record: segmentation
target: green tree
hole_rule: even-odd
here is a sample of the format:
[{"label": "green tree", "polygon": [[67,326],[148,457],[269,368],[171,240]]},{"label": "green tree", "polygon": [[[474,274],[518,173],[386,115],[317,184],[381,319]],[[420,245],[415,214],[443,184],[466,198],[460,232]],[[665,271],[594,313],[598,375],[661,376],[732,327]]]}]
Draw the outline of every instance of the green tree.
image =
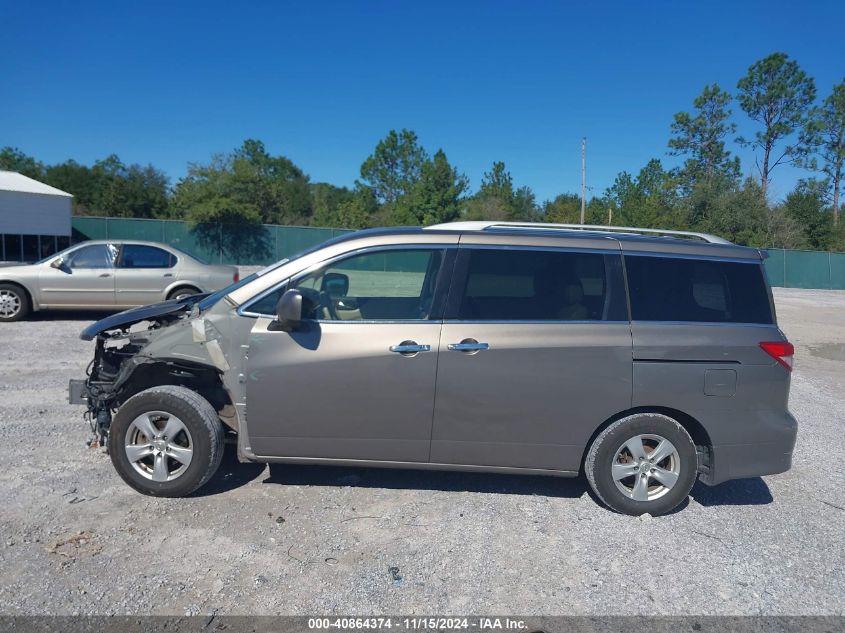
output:
[{"label": "green tree", "polygon": [[[750,118],[763,126],[762,130],[756,132],[753,139],[737,138],[738,143],[762,152],[762,163],[756,162],[760,175],[762,192],[765,198],[771,173],[778,165],[799,160],[808,153],[809,145],[803,134],[795,134],[806,128],[809,109],[816,96],[815,81],[784,53],[774,53],[754,63],[737,85],[739,91],[738,100],[741,107]],[[783,148],[777,148],[780,142],[784,143]]]},{"label": "green tree", "polygon": [[507,200],[511,199],[514,193],[513,180],[503,161],[496,161],[489,172],[485,172],[483,176],[479,193],[485,196]]},{"label": "green tree", "polygon": [[176,211],[191,222],[214,222],[296,224],[309,224],[312,214],[312,198],[308,177],[288,159],[282,156],[271,156],[260,141],[246,140],[243,145],[228,155],[215,155],[207,165],[189,164],[188,175],[175,186],[173,196],[173,204]]},{"label": "green tree", "polygon": [[[833,226],[839,226],[840,202],[840,193],[843,174],[843,164],[845,160],[845,80],[834,87],[831,94],[827,97],[819,108],[815,109],[809,127],[809,133],[813,143],[817,148],[821,164],[820,169],[830,180],[833,192]],[[810,166],[817,167],[815,160]]]},{"label": "green tree", "polygon": [[422,165],[419,178],[410,194],[399,199],[393,219],[397,224],[428,225],[456,220],[460,216],[463,206],[463,197],[468,188],[468,179],[450,164],[445,153],[441,148],[435,154],[433,158]]},{"label": "green tree", "polygon": [[537,221],[539,212],[534,191],[528,186],[521,186],[515,191],[513,200],[511,206],[511,212],[510,219],[513,221]]},{"label": "green tree", "polygon": [[151,165],[142,166],[137,164],[126,165],[115,154],[95,162],[93,166],[89,167],[70,160],[45,168],[44,182],[74,195],[73,212],[79,215],[100,215],[109,217],[154,218],[168,217],[169,204],[169,180],[165,174]]},{"label": "green tree", "polygon": [[361,229],[373,226],[373,220],[378,211],[378,204],[373,190],[359,183],[354,191],[354,195],[348,200],[341,202],[337,209],[337,226],[352,229]]},{"label": "green tree", "polygon": [[417,135],[412,131],[403,128],[400,132],[391,130],[385,138],[378,142],[373,154],[368,157],[361,166],[360,173],[365,185],[369,186],[374,192],[379,203],[386,205],[390,210],[394,209],[400,198],[411,193],[419,180],[423,166],[428,158],[424,149],[419,145]]},{"label": "green tree", "polygon": [[144,218],[163,217],[167,215],[169,182],[166,175],[151,165],[143,166],[135,164],[127,166],[115,155],[111,155],[105,159],[98,161],[88,170],[79,171],[86,197],[90,196],[90,208],[97,213],[111,217]]},{"label": "green tree", "polygon": [[694,100],[695,113],[681,112],[676,113],[671,128],[673,136],[668,143],[672,155],[687,157],[682,168],[677,171],[682,187],[688,192],[699,183],[709,187],[717,178],[737,182],[740,166],[738,157],[732,158],[725,146],[725,138],[736,131],[736,125],[729,121],[731,111],[728,106],[731,100],[731,96],[714,83],[705,87],[701,95]]},{"label": "green tree", "polygon": [[119,181],[119,194],[130,217],[143,218],[162,218],[167,217],[169,204],[169,179],[166,174],[149,164],[145,166],[134,164],[126,168],[123,177]]},{"label": "green tree", "polygon": [[312,222],[315,226],[342,227],[338,222],[338,210],[340,206],[353,200],[356,193],[345,187],[338,187],[328,183],[315,183],[310,186],[314,212]]},{"label": "green tree", "polygon": [[321,226],[354,229],[360,229],[373,226],[373,219],[378,210],[378,205],[372,190],[361,183],[357,183],[354,190],[339,188],[321,182],[319,187],[315,187],[315,206],[314,225]]},{"label": "green tree", "polygon": [[570,193],[557,195],[553,200],[544,202],[542,208],[542,216],[544,222],[557,223],[578,223],[580,220],[580,196]]},{"label": "green tree", "polygon": [[768,221],[769,209],[761,185],[749,177],[740,187],[722,192],[713,202],[706,215],[693,228],[718,235],[738,244],[760,247],[772,246],[768,230]]},{"label": "green tree", "polygon": [[782,206],[787,215],[795,220],[798,226],[802,227],[807,246],[812,249],[819,250],[825,250],[829,248],[833,237],[833,226],[831,215],[825,207],[825,194],[826,184],[815,181],[804,181],[799,183],[793,191],[788,194]]},{"label": "green tree", "polygon": [[294,163],[284,156],[270,156],[261,140],[247,139],[231,156],[232,169],[236,177],[234,185],[242,194],[249,195],[258,207],[262,222],[276,224],[308,224],[313,213],[311,192],[308,177]]},{"label": "green tree", "polygon": [[479,191],[469,202],[467,215],[468,219],[476,219],[510,221],[527,221],[536,219],[539,214],[534,193],[527,185],[514,190],[513,178],[502,161],[493,162],[492,170],[484,173]]},{"label": "green tree", "polygon": [[681,228],[687,225],[677,198],[675,182],[670,172],[666,171],[658,159],[651,159],[640,171],[636,178],[623,171],[616,178],[613,184],[605,193],[606,203],[612,210],[614,224],[640,227],[671,228]]},{"label": "green tree", "polygon": [[[177,213],[189,221],[202,242],[209,247],[217,249],[238,260],[249,256],[263,258],[269,250],[266,231],[261,227],[261,223],[295,224],[308,224],[311,217],[311,193],[307,176],[287,158],[270,156],[260,141],[248,140],[231,154],[214,156],[208,165],[193,164],[189,166],[188,175],[175,186],[173,196],[173,206]],[[228,225],[226,231],[221,230],[222,225]]]},{"label": "green tree", "polygon": [[17,172],[23,175],[34,179],[43,181],[45,168],[43,164],[32,157],[24,153],[17,148],[7,146],[0,149],[0,169],[4,170]]},{"label": "green tree", "polygon": [[260,224],[262,220],[261,210],[252,192],[249,181],[243,183],[243,175],[236,173],[232,158],[224,155],[215,155],[208,164],[189,164],[187,176],[178,182],[174,188],[172,204],[177,213],[183,218],[194,224],[206,223],[221,224]]},{"label": "green tree", "polygon": [[90,167],[82,165],[71,159],[55,165],[51,165],[46,168],[44,181],[50,185],[73,195],[73,213],[77,215],[97,215],[98,211],[95,207],[95,202],[98,198],[98,184],[92,175]]}]

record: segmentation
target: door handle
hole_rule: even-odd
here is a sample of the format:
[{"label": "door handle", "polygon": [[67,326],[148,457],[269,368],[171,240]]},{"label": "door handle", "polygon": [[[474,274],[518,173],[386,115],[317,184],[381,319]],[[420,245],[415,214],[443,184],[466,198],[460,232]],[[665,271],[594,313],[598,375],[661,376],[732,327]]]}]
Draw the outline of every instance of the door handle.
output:
[{"label": "door handle", "polygon": [[401,354],[405,356],[414,356],[420,352],[425,352],[430,351],[431,347],[430,345],[422,344],[418,344],[414,341],[404,341],[397,345],[390,346],[389,351]]},{"label": "door handle", "polygon": [[452,343],[447,345],[447,349],[451,351],[459,351],[469,353],[476,353],[476,352],[489,349],[489,344],[479,342],[476,340],[471,338],[467,338],[458,343]]},{"label": "door handle", "polygon": [[171,273],[166,273],[162,276],[165,277],[173,277],[173,274]]},{"label": "door handle", "polygon": [[109,273],[102,273],[98,276],[101,278],[106,278],[111,277],[111,274]]}]

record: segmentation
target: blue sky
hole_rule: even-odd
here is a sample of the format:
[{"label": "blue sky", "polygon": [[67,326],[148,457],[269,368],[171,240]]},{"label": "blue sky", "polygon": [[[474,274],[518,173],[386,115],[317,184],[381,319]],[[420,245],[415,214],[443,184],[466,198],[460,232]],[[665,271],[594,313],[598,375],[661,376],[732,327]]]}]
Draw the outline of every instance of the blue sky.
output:
[{"label": "blue sky", "polygon": [[[561,192],[580,190],[580,138],[588,137],[588,185],[599,195],[621,169],[636,173],[651,156],[676,164],[665,152],[673,113],[688,108],[706,83],[716,82],[731,91],[752,62],[774,51],[785,51],[816,79],[821,97],[845,76],[845,2],[688,2],[684,1],[566,2],[201,2],[0,2],[0,7],[0,146],[12,145],[49,163],[73,158],[86,164],[115,152],[126,162],[153,163],[176,180],[185,174],[188,161],[206,161],[212,153],[230,150],[249,137],[262,139],[272,153],[287,155],[315,180],[351,186],[364,159],[390,128],[413,128],[430,153],[441,147],[476,188],[493,160],[504,160],[518,185],[531,185],[540,201]],[[804,172],[778,167],[771,187],[775,198],[783,196]],[[752,155],[739,149],[745,173],[753,170]],[[741,133],[754,129],[734,107]]]}]

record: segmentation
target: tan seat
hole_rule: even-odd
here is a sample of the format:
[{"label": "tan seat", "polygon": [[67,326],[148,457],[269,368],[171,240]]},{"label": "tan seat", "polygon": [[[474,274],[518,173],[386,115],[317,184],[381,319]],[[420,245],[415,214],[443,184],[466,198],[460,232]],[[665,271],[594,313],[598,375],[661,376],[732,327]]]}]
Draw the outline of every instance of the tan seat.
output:
[{"label": "tan seat", "polygon": [[563,298],[564,305],[558,313],[558,317],[562,320],[587,320],[590,316],[587,308],[583,303],[583,290],[580,284],[570,284],[564,287]]}]

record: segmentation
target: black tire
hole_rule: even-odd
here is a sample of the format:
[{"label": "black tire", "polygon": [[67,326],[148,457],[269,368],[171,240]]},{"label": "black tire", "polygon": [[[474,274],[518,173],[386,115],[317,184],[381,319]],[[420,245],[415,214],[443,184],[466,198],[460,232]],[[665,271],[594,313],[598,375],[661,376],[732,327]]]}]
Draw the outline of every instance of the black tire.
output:
[{"label": "black tire", "polygon": [[[182,497],[190,494],[208,482],[218,468],[223,457],[224,441],[224,429],[217,413],[210,403],[194,391],[180,386],[165,385],[150,388],[133,396],[120,407],[110,427],[108,445],[113,465],[125,482],[137,491],[151,496]],[[172,480],[159,482],[145,477],[137,470],[127,455],[125,443],[130,427],[137,418],[147,412],[163,412],[177,417],[188,431],[192,447],[193,455],[187,467]],[[165,462],[179,466],[175,461],[168,462],[165,456]]]},{"label": "black tire", "polygon": [[[697,455],[695,446],[689,434],[677,421],[665,415],[654,413],[639,413],[618,420],[611,424],[598,435],[590,447],[585,460],[585,474],[594,493],[609,508],[617,512],[634,516],[646,513],[656,516],[668,513],[685,501],[697,477]],[[623,447],[628,441],[640,436],[657,436],[669,440],[676,450],[671,459],[678,462],[658,460],[658,464],[673,465],[677,478],[670,488],[652,478],[650,466],[644,462],[648,461],[649,449],[654,450],[658,441],[648,437],[637,442],[645,448],[645,459],[637,462],[632,453]],[[636,500],[621,490],[613,476],[614,464],[635,470],[635,463],[640,463],[647,473],[632,475],[620,481],[620,486],[633,493],[638,477],[642,477],[648,487],[645,494],[648,500]],[[627,452],[622,455],[630,455],[630,463],[620,463],[618,456],[620,449]],[[658,475],[665,471],[658,468]]]},{"label": "black tire", "polygon": [[4,311],[0,311],[0,322],[13,322],[23,319],[28,316],[31,311],[31,303],[28,295],[26,291],[16,284],[0,283],[0,301],[7,305],[4,301],[16,301],[18,306],[17,310],[13,313],[4,315]]},{"label": "black tire", "polygon": [[201,292],[200,290],[194,287],[190,286],[183,286],[173,290],[168,294],[167,299],[170,300],[182,296],[182,297],[200,294]]}]

